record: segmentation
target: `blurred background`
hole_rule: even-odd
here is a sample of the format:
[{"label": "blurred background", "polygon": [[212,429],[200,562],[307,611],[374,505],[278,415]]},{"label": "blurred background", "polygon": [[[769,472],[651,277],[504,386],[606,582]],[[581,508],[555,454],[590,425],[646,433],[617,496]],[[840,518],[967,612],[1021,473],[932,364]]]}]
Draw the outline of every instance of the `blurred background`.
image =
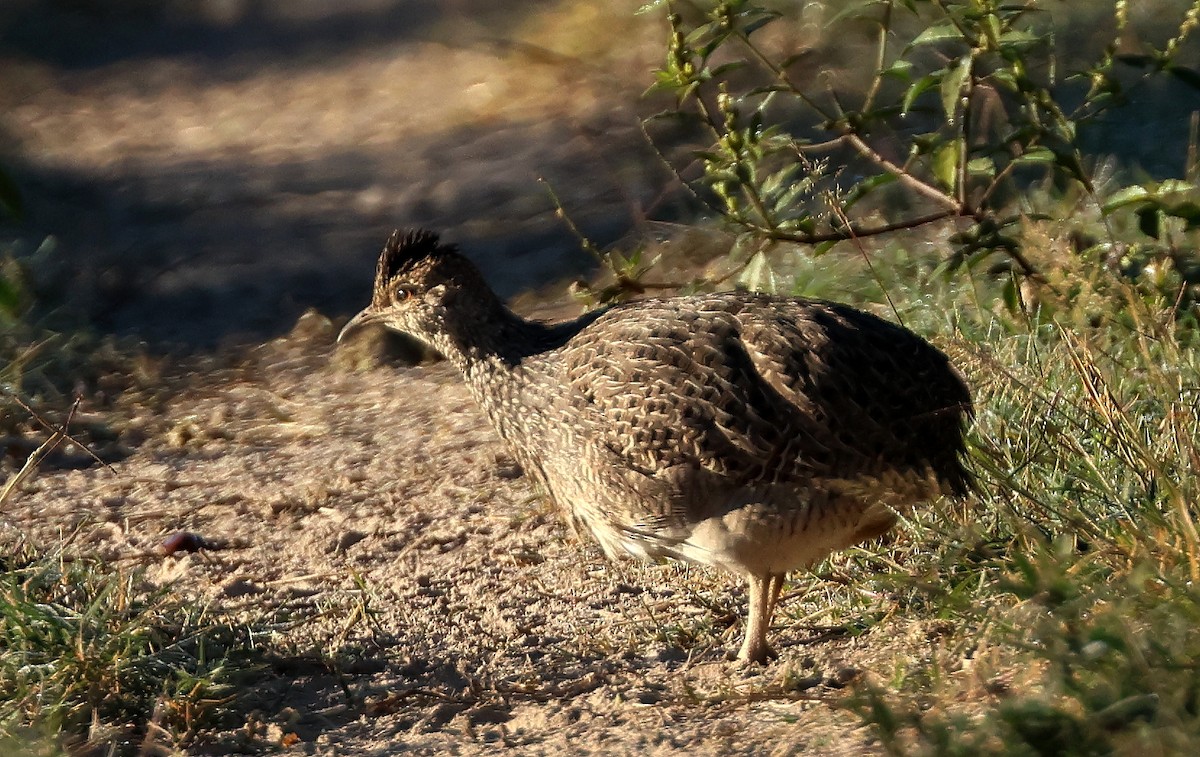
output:
[{"label": "blurred background", "polygon": [[628,232],[656,202],[660,217],[672,215],[660,198],[670,178],[646,145],[638,127],[639,99],[663,53],[666,27],[661,14],[635,15],[639,3],[478,0],[6,0],[0,7],[0,156],[23,193],[26,212],[18,231],[28,252],[53,235],[39,269],[73,310],[102,332],[135,335],[153,344],[203,347],[281,333],[309,306],[332,315],[347,313],[366,302],[376,254],[393,227],[425,225],[464,245],[505,296],[585,270],[594,263],[556,214],[543,178],[584,233],[603,245]]},{"label": "blurred background", "polygon": [[[637,15],[641,0],[342,0],[4,0],[0,7],[0,160],[25,197],[17,254],[37,258],[38,299],[100,331],[188,349],[266,338],[286,331],[308,307],[338,317],[365,303],[376,253],[392,228],[425,225],[462,244],[504,296],[587,272],[594,262],[555,210],[551,189],[581,232],[603,247],[631,234],[670,233],[671,221],[693,222],[699,209],[643,138],[638,119],[671,105],[669,96],[643,97],[665,55],[668,30],[662,7]],[[1164,76],[1120,108],[1081,138],[1090,151],[1120,155],[1122,163],[1158,176],[1178,175],[1187,149],[1187,117],[1196,107],[1195,89]],[[820,33],[837,4],[780,2],[790,19],[760,32],[774,49],[809,53],[802,75],[812,90],[866,86],[873,68],[872,28],[841,25],[835,40]],[[1064,73],[1095,59],[1112,39],[1111,4],[1054,4]],[[1136,28],[1161,37],[1180,21],[1180,3],[1138,3],[1124,47],[1137,52]],[[812,122],[788,122],[787,129],[825,139]]]}]

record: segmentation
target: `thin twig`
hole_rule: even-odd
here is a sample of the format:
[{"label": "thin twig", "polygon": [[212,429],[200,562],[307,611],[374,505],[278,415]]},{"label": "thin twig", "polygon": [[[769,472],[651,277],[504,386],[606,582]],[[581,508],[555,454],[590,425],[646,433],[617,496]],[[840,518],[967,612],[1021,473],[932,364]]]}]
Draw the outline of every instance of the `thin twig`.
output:
[{"label": "thin twig", "polygon": [[880,21],[879,39],[877,45],[877,57],[874,77],[864,98],[861,111],[865,113],[871,109],[882,85],[883,75],[883,67],[886,61],[893,4],[890,0],[884,4],[883,17]]},{"label": "thin twig", "polygon": [[944,206],[955,214],[963,214],[963,206],[941,190],[919,179],[900,166],[889,160],[875,150],[862,139],[857,133],[847,132],[844,136],[849,143],[864,157],[879,166],[918,193],[927,197]]},{"label": "thin twig", "polygon": [[[851,240],[862,257],[872,276],[883,293],[893,314],[900,325],[904,326],[903,320],[881,277],[876,270],[866,250],[859,237],[854,235],[851,230]],[[843,209],[831,195],[826,200],[831,209],[848,229],[851,227]]]},{"label": "thin twig", "polygon": [[[57,429],[48,421],[21,399],[21,397],[7,388],[2,388],[7,394],[45,429],[54,433],[61,430],[65,439],[73,443],[85,451],[88,455],[116,476],[118,472],[108,463],[96,455],[90,448],[73,437],[66,433],[66,424],[61,429]],[[68,422],[80,403],[81,398],[76,397],[74,404],[68,417]]]},{"label": "thin twig", "polygon": [[594,257],[600,265],[611,268],[611,263],[582,232],[577,226],[566,211],[560,199],[550,183],[543,177],[539,176],[537,180],[546,190],[556,210],[556,215],[564,221],[570,231],[578,240],[582,248]]},{"label": "thin twig", "polygon": [[789,232],[762,228],[757,230],[767,237],[777,241],[786,241],[803,244],[815,244],[834,241],[844,241],[855,238],[868,237],[913,228],[959,215],[955,211],[946,210],[874,227],[862,227],[849,224],[845,230],[809,234]]},{"label": "thin twig", "polygon": [[5,506],[15,489],[35,470],[42,459],[52,451],[65,439],[69,438],[66,432],[68,426],[80,403],[80,398],[77,397],[70,410],[66,419],[61,427],[53,432],[47,440],[31,453],[22,467],[6,484],[0,494],[0,507]]}]

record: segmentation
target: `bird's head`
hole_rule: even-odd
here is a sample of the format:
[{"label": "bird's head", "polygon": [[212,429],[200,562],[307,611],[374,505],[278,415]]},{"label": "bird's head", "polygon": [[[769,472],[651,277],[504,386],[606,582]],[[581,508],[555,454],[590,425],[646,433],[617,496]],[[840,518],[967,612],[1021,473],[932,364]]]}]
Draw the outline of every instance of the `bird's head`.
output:
[{"label": "bird's head", "polygon": [[473,308],[484,308],[495,298],[473,264],[457,252],[454,245],[441,243],[437,234],[423,230],[403,232],[397,230],[389,237],[378,262],[371,303],[349,321],[339,334],[338,341],[365,325],[373,323],[413,336],[437,349],[445,347],[438,343],[452,321],[452,311],[469,311]]}]

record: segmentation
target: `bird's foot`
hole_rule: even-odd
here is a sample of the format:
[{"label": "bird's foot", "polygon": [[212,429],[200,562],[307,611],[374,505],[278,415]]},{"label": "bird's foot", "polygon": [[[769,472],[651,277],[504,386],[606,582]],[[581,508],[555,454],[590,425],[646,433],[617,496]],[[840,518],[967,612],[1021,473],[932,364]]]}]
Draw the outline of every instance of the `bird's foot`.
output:
[{"label": "bird's foot", "polygon": [[736,654],[731,651],[726,654],[727,660],[740,662],[743,666],[758,665],[767,665],[770,661],[778,658],[780,654],[766,643],[752,644],[747,641]]}]

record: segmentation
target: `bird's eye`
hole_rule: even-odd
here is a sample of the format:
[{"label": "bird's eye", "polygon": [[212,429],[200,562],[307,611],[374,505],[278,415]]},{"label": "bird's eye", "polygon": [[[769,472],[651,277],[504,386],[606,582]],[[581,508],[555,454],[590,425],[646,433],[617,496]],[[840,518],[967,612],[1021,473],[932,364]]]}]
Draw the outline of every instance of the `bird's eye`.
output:
[{"label": "bird's eye", "polygon": [[408,300],[413,294],[412,290],[408,287],[404,285],[399,285],[394,291],[394,300],[398,303]]}]

